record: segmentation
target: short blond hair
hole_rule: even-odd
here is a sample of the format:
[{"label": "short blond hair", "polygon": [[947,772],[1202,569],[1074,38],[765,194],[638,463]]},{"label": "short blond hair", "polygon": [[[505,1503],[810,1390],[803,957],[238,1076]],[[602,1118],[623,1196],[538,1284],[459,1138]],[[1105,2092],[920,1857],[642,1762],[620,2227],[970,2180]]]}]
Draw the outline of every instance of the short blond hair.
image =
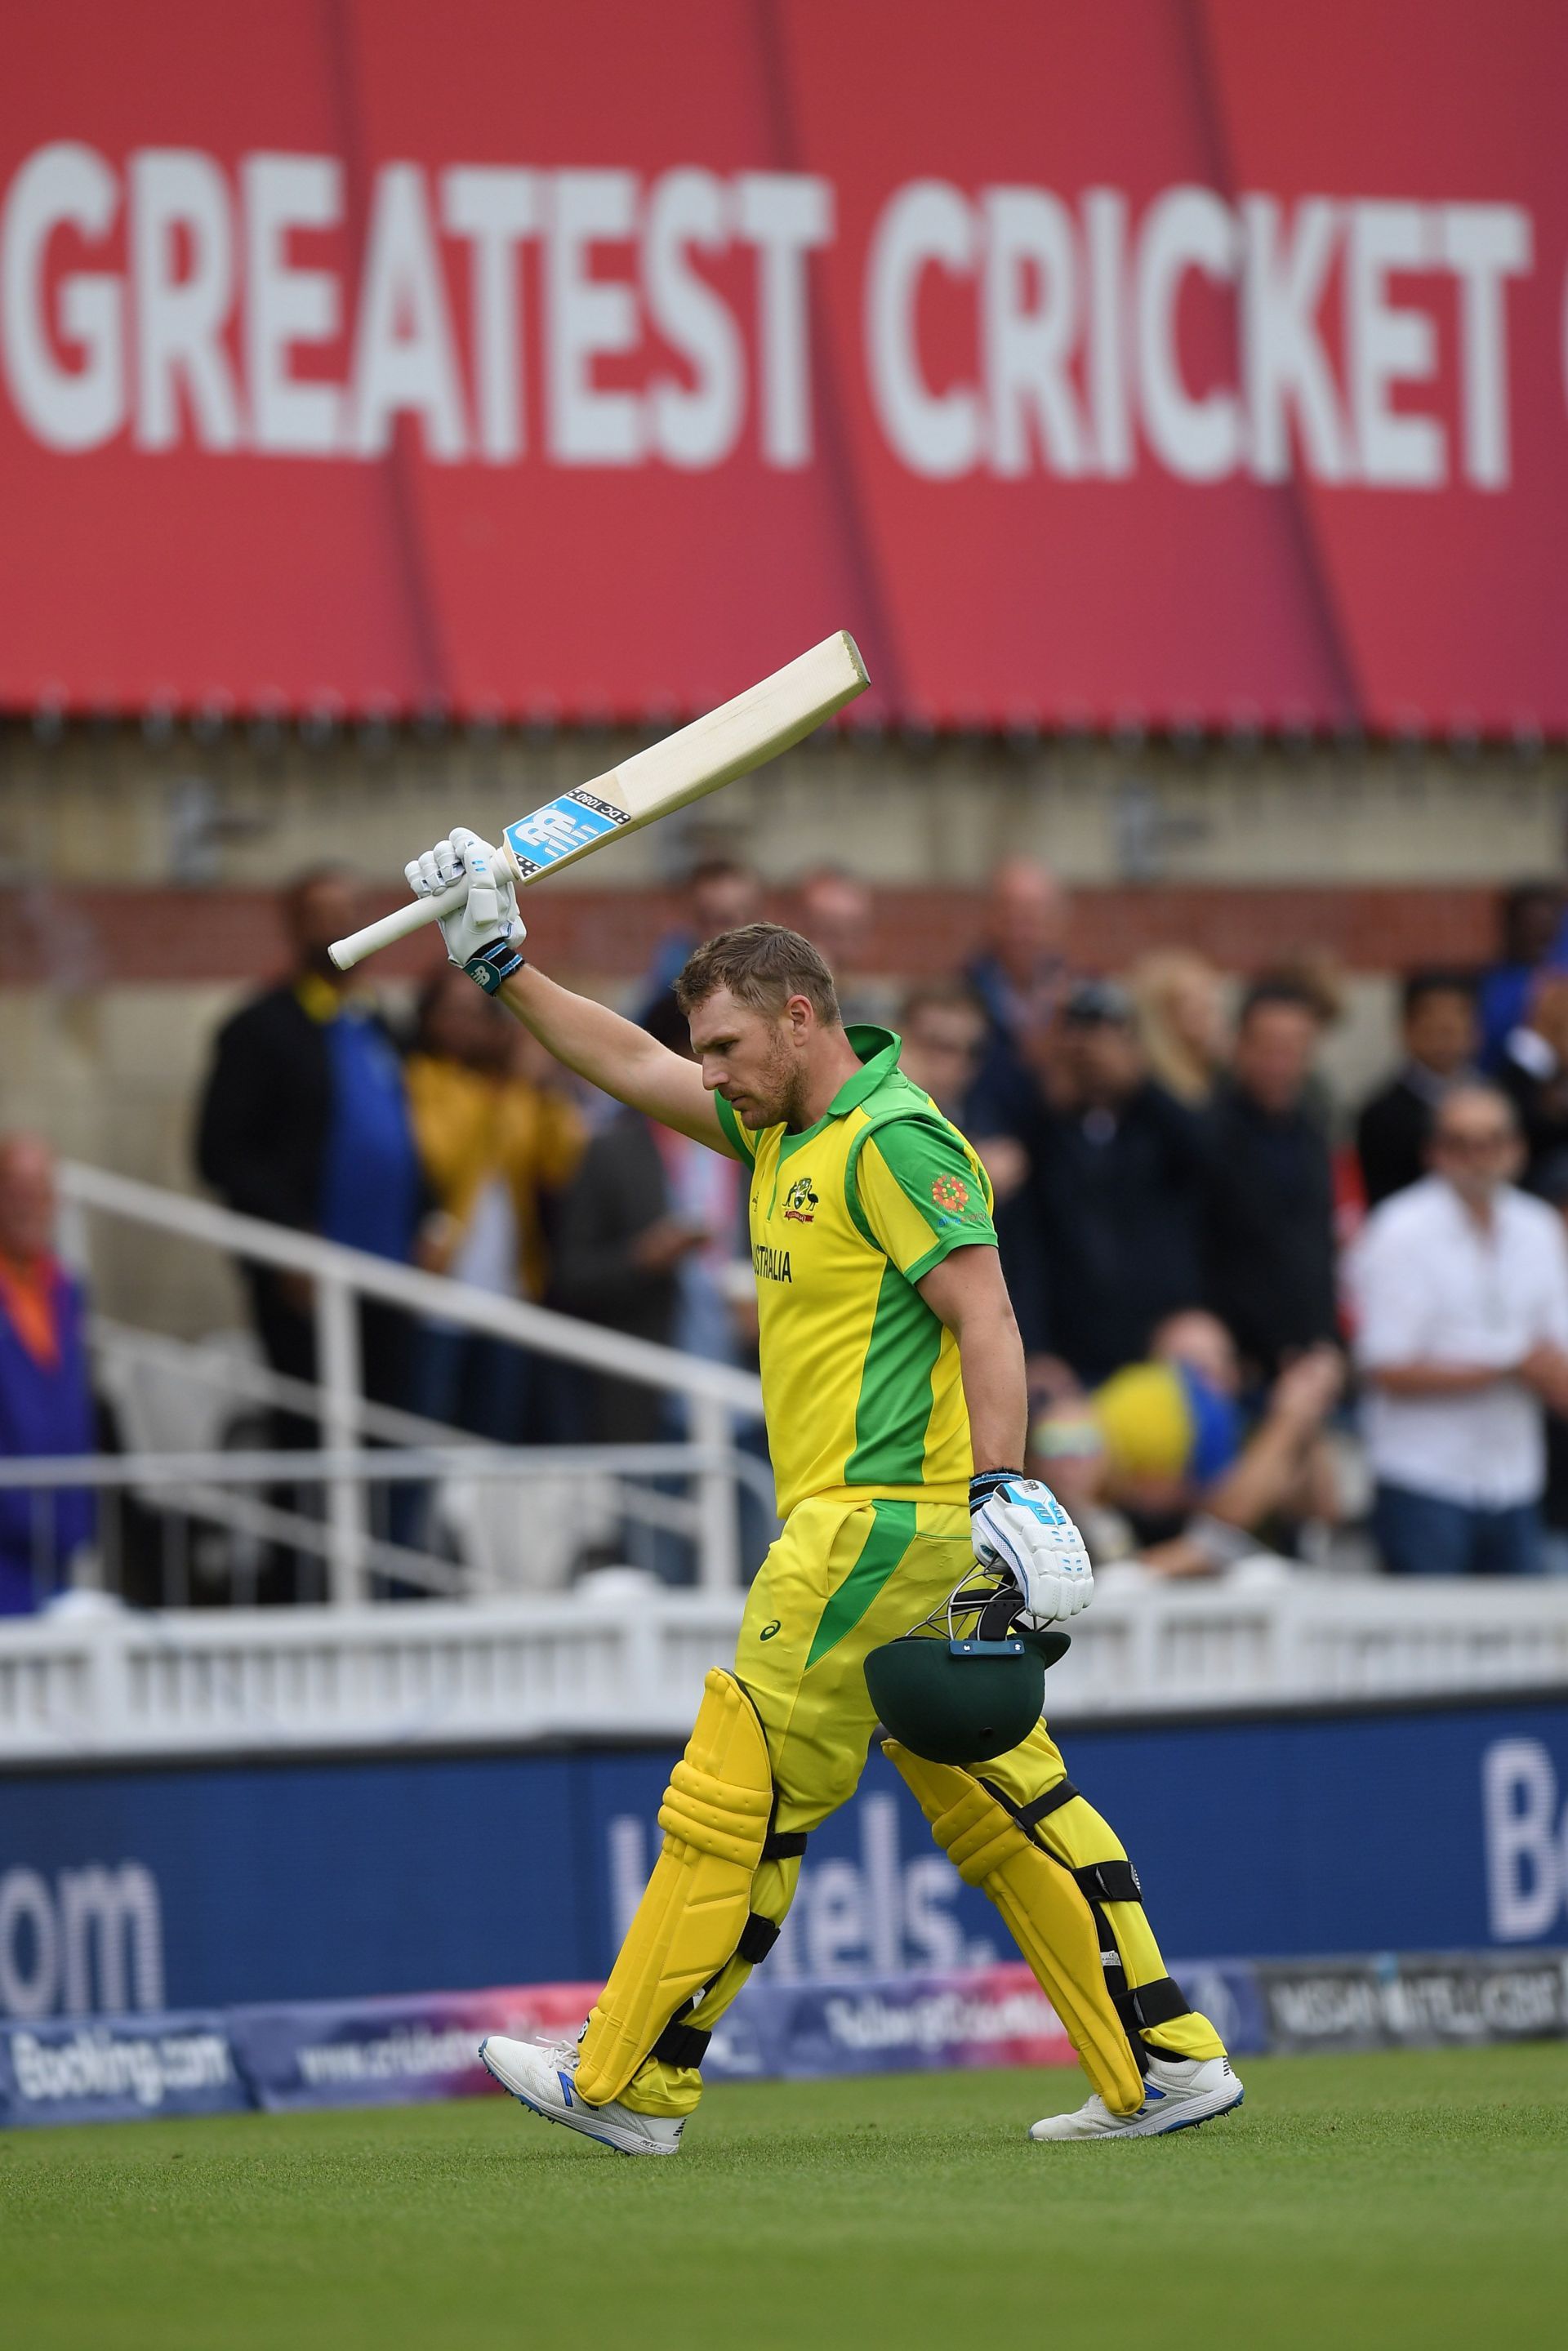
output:
[{"label": "short blond hair", "polygon": [[720,988],[727,988],[737,1000],[776,1019],[792,996],[805,997],[824,1026],[842,1026],[832,975],[818,949],[800,934],[777,924],[759,922],[721,933],[695,950],[674,984],[679,1009],[688,1016]]}]

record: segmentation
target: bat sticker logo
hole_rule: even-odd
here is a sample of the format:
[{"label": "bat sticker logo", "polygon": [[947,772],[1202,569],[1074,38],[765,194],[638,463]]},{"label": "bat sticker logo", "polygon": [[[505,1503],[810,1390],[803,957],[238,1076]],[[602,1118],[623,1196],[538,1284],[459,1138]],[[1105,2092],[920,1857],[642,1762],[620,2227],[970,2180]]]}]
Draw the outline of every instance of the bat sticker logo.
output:
[{"label": "bat sticker logo", "polygon": [[585,793],[570,793],[507,828],[506,837],[525,876],[543,871],[570,854],[591,846],[628,820],[622,812]]}]

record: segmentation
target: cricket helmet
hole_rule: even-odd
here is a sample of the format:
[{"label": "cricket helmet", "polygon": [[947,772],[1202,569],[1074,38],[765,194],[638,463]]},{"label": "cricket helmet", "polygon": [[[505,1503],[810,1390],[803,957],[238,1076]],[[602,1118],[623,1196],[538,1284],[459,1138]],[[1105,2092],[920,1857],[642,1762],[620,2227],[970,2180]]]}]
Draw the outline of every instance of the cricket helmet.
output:
[{"label": "cricket helmet", "polygon": [[1020,1743],[1043,1712],[1043,1675],[1070,1647],[1070,1635],[1053,1627],[1035,1631],[1017,1624],[1024,1595],[1010,1583],[995,1579],[959,1586],[943,1608],[904,1635],[869,1652],[863,1667],[868,1690],[883,1727],[903,1746],[933,1763],[967,1765],[990,1760]]}]

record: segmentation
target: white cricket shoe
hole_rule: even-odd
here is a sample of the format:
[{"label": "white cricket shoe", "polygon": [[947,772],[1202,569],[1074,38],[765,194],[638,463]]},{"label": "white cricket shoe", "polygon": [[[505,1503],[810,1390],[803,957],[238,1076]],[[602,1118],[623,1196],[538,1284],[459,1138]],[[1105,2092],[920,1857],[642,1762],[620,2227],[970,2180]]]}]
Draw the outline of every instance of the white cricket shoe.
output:
[{"label": "white cricket shoe", "polygon": [[678,2152],[685,2118],[643,2116],[614,2101],[593,2106],[579,2099],[573,2085],[580,2053],[575,2043],[535,2043],[491,2034],[480,2044],[478,2053],[490,2074],[525,2106],[551,2122],[561,2124],[625,2154],[669,2156]]},{"label": "white cricket shoe", "polygon": [[1029,2136],[1035,2141],[1062,2141],[1157,2136],[1201,2124],[1241,2105],[1244,2087],[1224,2056],[1205,2061],[1164,2059],[1149,2056],[1143,2105],[1135,2113],[1123,2117],[1111,2112],[1098,2095],[1093,2095],[1075,2112],[1046,2117],[1032,2126]]}]

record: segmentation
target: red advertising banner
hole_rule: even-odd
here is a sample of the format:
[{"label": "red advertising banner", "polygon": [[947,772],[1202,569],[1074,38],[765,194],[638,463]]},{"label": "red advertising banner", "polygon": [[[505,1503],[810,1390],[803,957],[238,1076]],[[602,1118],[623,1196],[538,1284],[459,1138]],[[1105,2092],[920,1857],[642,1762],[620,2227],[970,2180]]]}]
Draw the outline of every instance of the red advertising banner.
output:
[{"label": "red advertising banner", "polygon": [[208,0],[10,0],[0,120],[0,703],[625,716],[690,711],[727,695],[839,625],[859,637],[885,716],[916,724],[1305,725],[1568,732],[1568,416],[1562,93],[1568,85],[1568,13],[1557,0],[1326,0],[1307,10],[1233,0],[902,1],[638,0],[274,0],[266,10]]}]

